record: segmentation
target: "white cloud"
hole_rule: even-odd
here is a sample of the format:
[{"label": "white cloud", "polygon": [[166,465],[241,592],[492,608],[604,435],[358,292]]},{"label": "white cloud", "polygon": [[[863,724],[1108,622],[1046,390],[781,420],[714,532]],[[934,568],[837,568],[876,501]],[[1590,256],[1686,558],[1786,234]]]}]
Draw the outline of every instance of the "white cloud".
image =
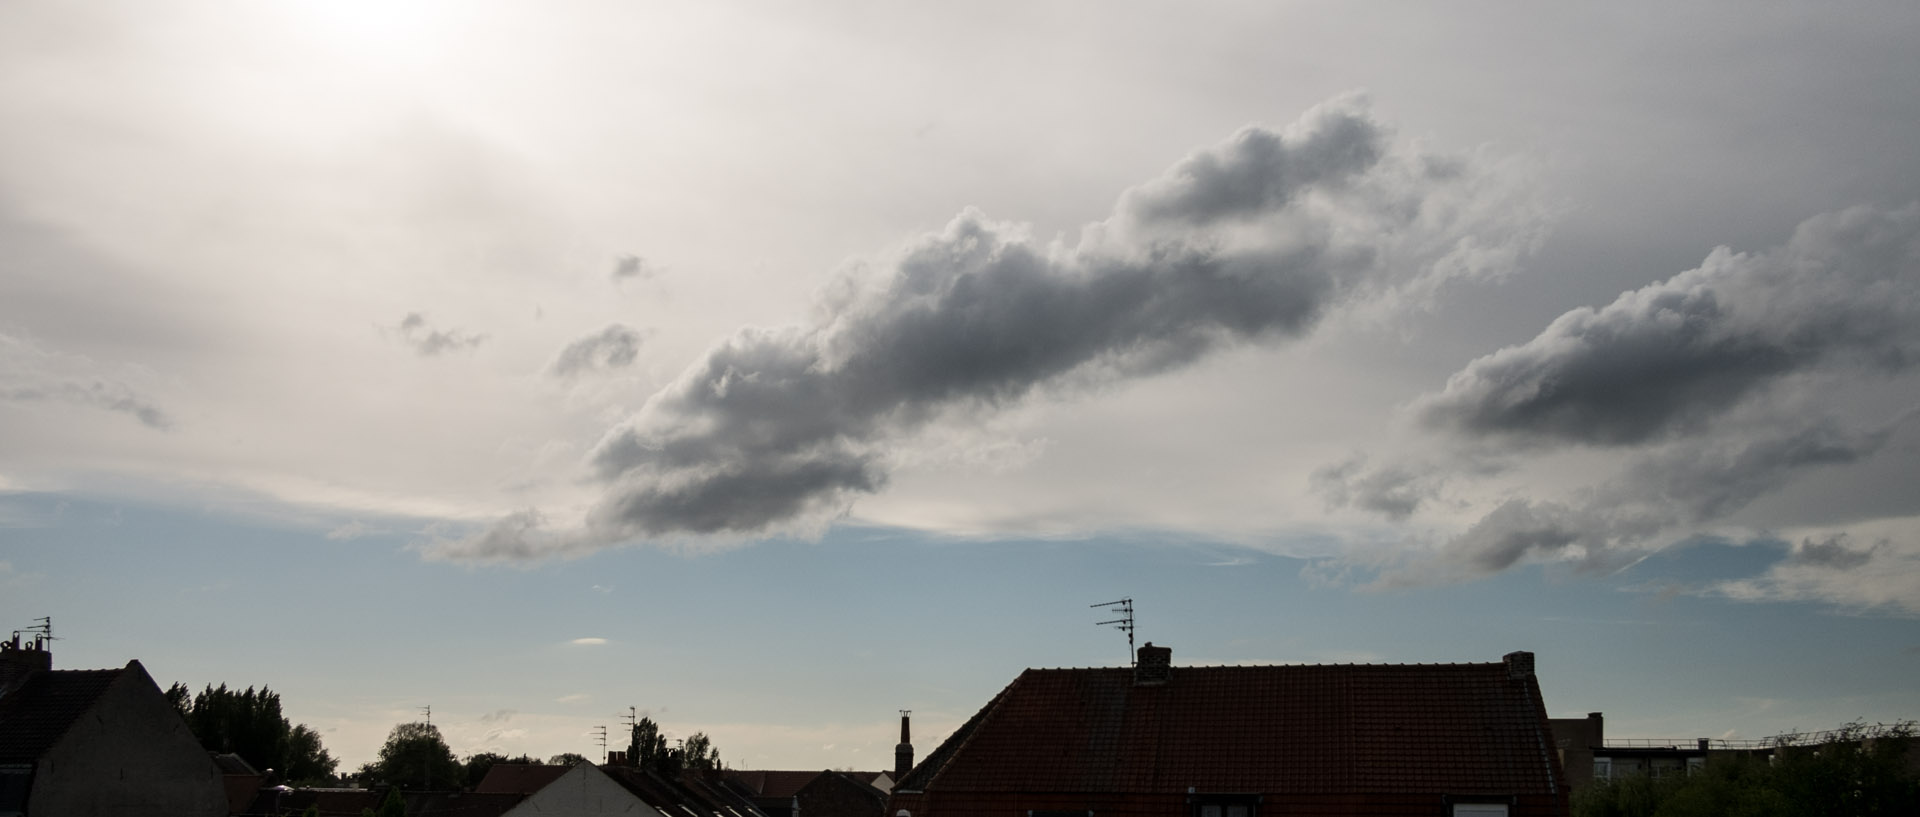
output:
[{"label": "white cloud", "polygon": [[584,637],[574,639],[567,643],[572,645],[591,646],[605,645],[609,642],[606,638],[596,637]]}]

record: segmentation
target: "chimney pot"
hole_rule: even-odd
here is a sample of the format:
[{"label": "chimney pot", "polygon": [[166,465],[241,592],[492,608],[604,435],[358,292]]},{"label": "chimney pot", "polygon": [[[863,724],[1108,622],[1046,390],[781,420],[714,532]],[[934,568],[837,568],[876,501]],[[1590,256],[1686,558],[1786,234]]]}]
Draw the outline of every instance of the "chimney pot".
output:
[{"label": "chimney pot", "polygon": [[1137,650],[1135,668],[1135,682],[1137,686],[1166,684],[1170,681],[1171,667],[1171,649],[1166,647],[1156,647],[1152,642],[1148,642]]},{"label": "chimney pot", "polygon": [[50,650],[46,649],[46,643],[38,638],[23,644],[17,633],[10,641],[0,642],[0,696],[21,685],[33,673],[50,671],[52,667]]}]

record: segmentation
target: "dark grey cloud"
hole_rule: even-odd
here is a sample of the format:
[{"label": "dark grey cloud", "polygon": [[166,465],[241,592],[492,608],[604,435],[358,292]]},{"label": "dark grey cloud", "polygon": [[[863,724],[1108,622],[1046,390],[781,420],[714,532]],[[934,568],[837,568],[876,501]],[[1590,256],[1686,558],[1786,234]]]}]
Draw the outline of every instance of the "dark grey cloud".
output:
[{"label": "dark grey cloud", "polygon": [[617,257],[610,276],[616,281],[630,278],[649,279],[660,273],[657,268],[639,255],[628,254]]},{"label": "dark grey cloud", "polygon": [[563,349],[549,367],[549,374],[560,377],[568,377],[585,372],[621,368],[631,365],[636,358],[644,336],[641,331],[621,324],[612,324],[597,333],[575,340]]},{"label": "dark grey cloud", "polygon": [[1706,423],[1785,378],[1804,373],[1839,369],[1904,371],[1920,360],[1920,206],[1891,211],[1860,207],[1804,221],[1784,247],[1752,255],[1717,249],[1696,269],[1621,296],[1609,305],[1566,312],[1535,339],[1475,360],[1449,379],[1443,391],[1416,400],[1413,411],[1428,424],[1472,435],[1505,437],[1522,441],[1630,445],[1699,430]]},{"label": "dark grey cloud", "polygon": [[1420,506],[1437,498],[1445,476],[1435,468],[1393,463],[1368,469],[1365,457],[1355,457],[1346,461],[1317,469],[1310,477],[1311,488],[1334,507],[1354,507],[1380,514],[1394,521],[1406,521]]},{"label": "dark grey cloud", "polygon": [[[1366,508],[1403,522],[1422,506],[1442,479],[1470,484],[1476,460],[1516,464],[1554,449],[1589,449],[1580,456],[1604,469],[1582,486],[1548,499],[1529,486],[1512,486],[1479,519],[1432,551],[1411,555],[1379,574],[1380,583],[1394,585],[1477,577],[1530,560],[1570,561],[1586,569],[1615,568],[1696,533],[1728,528],[1747,508],[1819,473],[1849,475],[1868,465],[1920,411],[1908,400],[1900,417],[1876,427],[1860,424],[1864,411],[1844,395],[1875,393],[1878,383],[1907,384],[1920,353],[1920,205],[1893,210],[1858,207],[1805,220],[1782,247],[1754,255],[1716,248],[1700,267],[1620,296],[1607,306],[1568,311],[1531,340],[1473,361],[1450,378],[1443,390],[1413,400],[1408,413],[1437,431],[1464,465],[1430,470],[1393,463],[1366,469],[1358,459],[1330,466],[1315,474],[1315,487],[1336,503]],[[1832,540],[1803,543],[1792,563],[1846,569],[1872,556]]]},{"label": "dark grey cloud", "polygon": [[396,329],[401,339],[421,356],[436,356],[446,352],[467,350],[478,346],[486,340],[486,335],[469,333],[459,329],[442,330],[432,327],[422,313],[410,312],[401,320]]},{"label": "dark grey cloud", "polygon": [[1472,267],[1447,254],[1464,245],[1479,253],[1513,233],[1475,243],[1461,239],[1486,223],[1466,210],[1473,174],[1466,163],[1408,153],[1354,98],[1323,105],[1283,132],[1251,127],[1176,164],[1166,175],[1124,193],[1109,218],[1088,226],[1074,243],[1035,244],[1022,229],[967,210],[940,231],[911,242],[871,281],[849,282],[826,297],[816,325],[742,331],[720,344],[599,443],[589,459],[608,492],[588,519],[592,537],[611,541],[682,534],[749,534],[831,514],[886,484],[893,445],[935,419],[1003,407],[1036,393],[1158,373],[1189,364],[1224,347],[1298,337],[1346,298]]},{"label": "dark grey cloud", "polygon": [[1830,535],[1817,542],[1810,538],[1803,540],[1790,556],[1794,563],[1843,571],[1862,567],[1872,560],[1875,553],[1890,544],[1885,540],[1878,541],[1874,545],[1861,549],[1849,547],[1851,539],[1845,532]]},{"label": "dark grey cloud", "polygon": [[1881,428],[1849,431],[1832,419],[1818,419],[1795,427],[1766,431],[1745,439],[1688,438],[1659,446],[1637,455],[1623,471],[1564,502],[1518,497],[1505,500],[1462,533],[1446,541],[1436,554],[1385,572],[1382,584],[1402,585],[1471,578],[1504,570],[1530,557],[1573,561],[1587,570],[1618,567],[1668,543],[1675,533],[1713,524],[1793,480],[1819,470],[1855,464],[1879,452],[1900,425],[1912,420],[1911,414]]}]

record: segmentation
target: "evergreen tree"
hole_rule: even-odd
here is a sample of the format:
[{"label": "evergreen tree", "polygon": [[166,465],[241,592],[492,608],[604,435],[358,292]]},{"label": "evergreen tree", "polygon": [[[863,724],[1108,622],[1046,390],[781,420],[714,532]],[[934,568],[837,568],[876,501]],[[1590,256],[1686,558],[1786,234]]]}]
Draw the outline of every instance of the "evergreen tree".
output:
[{"label": "evergreen tree", "polygon": [[181,714],[195,738],[209,751],[236,754],[260,772],[273,768],[281,779],[293,783],[321,782],[331,776],[338,763],[322,746],[319,734],[303,724],[295,726],[282,715],[280,695],[265,687],[234,691],[223,684],[216,688],[210,685],[189,699],[187,686],[175,682],[165,693],[167,698]]},{"label": "evergreen tree", "polygon": [[659,768],[668,752],[667,740],[661,733],[658,725],[648,717],[643,717],[633,724],[630,744],[628,752],[629,762],[634,765],[646,768]]},{"label": "evergreen tree", "polygon": [[651,719],[643,717],[634,724],[628,752],[629,762],[642,767],[669,773],[676,773],[684,769],[715,770],[724,768],[718,750],[704,733],[696,733],[672,746]]}]

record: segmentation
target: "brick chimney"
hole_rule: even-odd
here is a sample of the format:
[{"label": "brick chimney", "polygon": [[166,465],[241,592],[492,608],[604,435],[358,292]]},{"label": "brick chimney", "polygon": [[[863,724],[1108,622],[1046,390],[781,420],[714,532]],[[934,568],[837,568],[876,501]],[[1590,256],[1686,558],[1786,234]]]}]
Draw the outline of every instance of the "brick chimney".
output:
[{"label": "brick chimney", "polygon": [[20,634],[16,632],[9,641],[0,642],[0,696],[23,684],[32,673],[51,671],[51,654],[42,638],[36,637],[30,642],[22,642]]},{"label": "brick chimney", "polygon": [[896,759],[893,779],[896,786],[913,767],[914,751],[910,741],[910,731],[909,710],[902,710],[901,717],[900,741],[896,748]]},{"label": "brick chimney", "polygon": [[1164,685],[1170,681],[1171,665],[1171,649],[1166,647],[1156,647],[1152,642],[1148,642],[1137,650],[1135,666],[1135,686]]},{"label": "brick chimney", "polygon": [[1534,677],[1534,654],[1526,651],[1516,651],[1503,656],[1503,660],[1510,678],[1518,680]]}]

